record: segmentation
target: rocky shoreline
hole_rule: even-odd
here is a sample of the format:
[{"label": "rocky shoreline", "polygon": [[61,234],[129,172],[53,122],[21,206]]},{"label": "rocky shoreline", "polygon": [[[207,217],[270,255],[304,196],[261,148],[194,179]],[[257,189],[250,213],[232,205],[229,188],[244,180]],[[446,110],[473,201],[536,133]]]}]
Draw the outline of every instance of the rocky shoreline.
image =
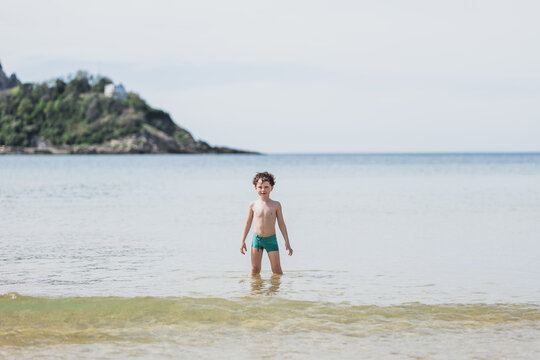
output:
[{"label": "rocky shoreline", "polygon": [[114,139],[108,142],[102,144],[82,145],[55,145],[44,139],[37,137],[35,139],[35,146],[28,147],[0,145],[0,154],[50,154],[54,155],[75,154],[199,154],[204,153],[209,154],[258,154],[253,152],[239,150],[223,147],[213,147],[205,142],[201,141],[181,142],[156,129],[151,132],[147,130],[141,134],[128,136],[120,139]]}]

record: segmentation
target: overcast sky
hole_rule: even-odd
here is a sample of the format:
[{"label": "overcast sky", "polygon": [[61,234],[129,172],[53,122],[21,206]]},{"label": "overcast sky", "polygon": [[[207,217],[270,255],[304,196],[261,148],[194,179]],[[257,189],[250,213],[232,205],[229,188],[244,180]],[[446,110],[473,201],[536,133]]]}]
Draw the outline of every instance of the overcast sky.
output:
[{"label": "overcast sky", "polygon": [[0,14],[0,60],[7,74],[14,72],[24,82],[43,81],[82,70],[105,75],[146,99],[150,105],[168,111],[177,123],[211,144],[275,153],[350,152],[399,152],[540,151],[540,2],[515,0],[339,1],[255,1],[172,1],[158,0],[146,1],[2,0]]}]

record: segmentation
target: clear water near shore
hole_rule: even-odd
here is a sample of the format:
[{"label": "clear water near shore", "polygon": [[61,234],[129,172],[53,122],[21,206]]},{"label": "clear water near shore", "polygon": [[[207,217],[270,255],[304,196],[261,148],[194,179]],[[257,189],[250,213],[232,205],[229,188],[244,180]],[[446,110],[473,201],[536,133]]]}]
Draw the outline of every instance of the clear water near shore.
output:
[{"label": "clear water near shore", "polygon": [[[180,352],[189,358],[314,358],[416,358],[437,359],[476,358],[537,359],[540,355],[540,287],[540,154],[437,154],[431,155],[285,155],[251,156],[205,155],[125,156],[0,156],[0,298],[0,358],[104,358],[143,357],[176,358]],[[249,257],[239,254],[239,244],[248,204],[256,195],[250,183],[254,172],[267,169],[278,176],[273,198],[281,200],[295,255],[286,257],[279,234],[284,276],[272,277],[265,258],[260,280],[249,277]]]}]

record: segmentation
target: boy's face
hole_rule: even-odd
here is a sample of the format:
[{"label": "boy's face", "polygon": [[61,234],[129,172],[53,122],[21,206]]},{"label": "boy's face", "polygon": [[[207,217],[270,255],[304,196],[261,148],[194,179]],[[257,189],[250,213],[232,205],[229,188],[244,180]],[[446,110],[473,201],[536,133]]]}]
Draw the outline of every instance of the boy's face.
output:
[{"label": "boy's face", "polygon": [[268,181],[264,181],[264,183],[262,179],[259,179],[259,180],[255,186],[255,188],[257,192],[260,197],[268,197],[273,189],[273,187]]}]

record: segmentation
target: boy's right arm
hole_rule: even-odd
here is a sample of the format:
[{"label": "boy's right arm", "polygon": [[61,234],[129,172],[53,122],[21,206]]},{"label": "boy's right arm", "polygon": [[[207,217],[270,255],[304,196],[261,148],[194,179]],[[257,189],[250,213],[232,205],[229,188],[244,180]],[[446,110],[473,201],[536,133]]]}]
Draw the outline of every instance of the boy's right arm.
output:
[{"label": "boy's right arm", "polygon": [[250,230],[253,218],[253,203],[249,203],[249,210],[248,215],[244,229],[244,230],[242,238],[240,250],[243,255],[247,250],[246,243],[245,245],[245,240],[249,231]]}]

